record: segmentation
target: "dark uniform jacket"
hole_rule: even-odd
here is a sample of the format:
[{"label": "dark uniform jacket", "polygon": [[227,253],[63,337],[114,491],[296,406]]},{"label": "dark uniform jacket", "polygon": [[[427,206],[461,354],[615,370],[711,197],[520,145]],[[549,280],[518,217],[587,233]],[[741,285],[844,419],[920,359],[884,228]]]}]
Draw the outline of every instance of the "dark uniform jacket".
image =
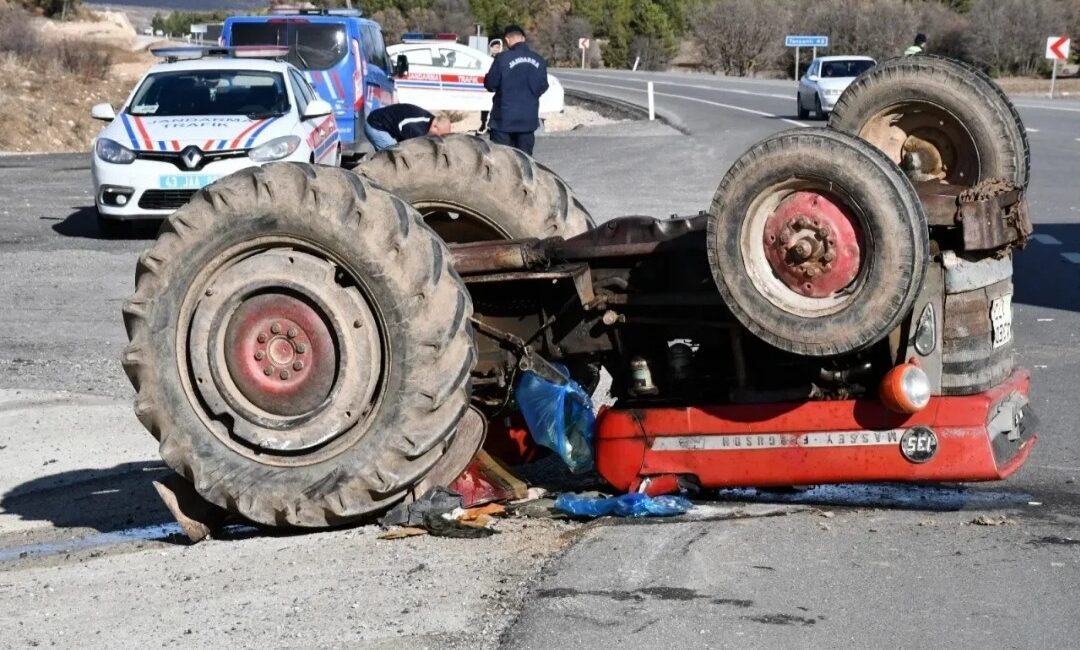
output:
[{"label": "dark uniform jacket", "polygon": [[546,63],[544,58],[527,47],[526,43],[521,42],[496,56],[485,78],[485,89],[495,93],[489,123],[492,130],[514,133],[535,131],[538,127],[539,98],[548,88]]},{"label": "dark uniform jacket", "polygon": [[372,111],[367,118],[368,124],[374,128],[388,133],[399,142],[412,138],[425,136],[429,131],[431,123],[434,117],[431,113],[417,106],[410,104],[392,104]]}]

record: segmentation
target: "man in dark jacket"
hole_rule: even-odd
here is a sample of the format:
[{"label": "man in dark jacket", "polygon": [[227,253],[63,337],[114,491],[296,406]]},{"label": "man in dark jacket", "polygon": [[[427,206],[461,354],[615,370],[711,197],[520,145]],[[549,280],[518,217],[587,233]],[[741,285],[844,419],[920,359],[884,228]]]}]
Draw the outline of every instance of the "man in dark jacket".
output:
[{"label": "man in dark jacket", "polygon": [[414,104],[391,104],[373,111],[368,116],[366,134],[377,152],[408,139],[429,135],[447,135],[452,131],[451,119],[442,114],[436,116]]},{"label": "man in dark jacket", "polygon": [[504,38],[507,49],[496,56],[485,78],[485,89],[495,93],[489,121],[490,137],[493,142],[513,146],[531,155],[534,144],[534,133],[539,126],[539,98],[548,88],[546,61],[542,57],[527,47],[524,31],[520,27],[513,25],[506,28]]}]

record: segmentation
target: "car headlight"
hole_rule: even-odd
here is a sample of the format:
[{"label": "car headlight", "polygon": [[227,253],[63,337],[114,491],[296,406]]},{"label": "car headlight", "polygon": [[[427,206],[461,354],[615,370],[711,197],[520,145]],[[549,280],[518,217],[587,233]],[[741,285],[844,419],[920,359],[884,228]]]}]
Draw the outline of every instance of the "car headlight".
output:
[{"label": "car headlight", "polygon": [[103,161],[116,164],[131,164],[136,158],[134,152],[115,141],[107,138],[99,138],[96,143],[95,148],[96,155]]},{"label": "car headlight", "polygon": [[252,149],[248,153],[248,157],[252,160],[258,162],[268,162],[282,159],[292,154],[298,147],[301,141],[300,137],[293,135],[276,138]]}]

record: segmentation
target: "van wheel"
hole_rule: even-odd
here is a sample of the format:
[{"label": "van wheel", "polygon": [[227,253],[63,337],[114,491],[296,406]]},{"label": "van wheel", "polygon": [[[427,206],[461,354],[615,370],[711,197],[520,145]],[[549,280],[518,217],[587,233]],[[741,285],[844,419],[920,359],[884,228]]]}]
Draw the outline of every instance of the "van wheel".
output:
[{"label": "van wheel", "polygon": [[160,442],[160,455],[208,501],[261,524],[284,526],[321,527],[352,522],[384,510],[404,498],[433,470],[455,475],[462,467],[436,469],[453,441],[470,402],[470,375],[476,355],[470,323],[472,303],[443,243],[402,200],[347,171],[302,163],[273,163],[240,171],[204,189],[165,223],[155,246],[139,258],[135,292],[123,309],[130,342],[124,353],[123,366],[137,392],[135,410],[139,419]]},{"label": "van wheel", "polygon": [[559,236],[569,238],[595,227],[594,221],[563,179],[549,169],[515,148],[494,144],[473,135],[456,134],[443,137],[432,136],[407,140],[381,152],[360,164],[357,171],[380,184],[407,201],[423,215],[427,223],[448,242],[457,242]]},{"label": "van wheel", "polygon": [[865,349],[887,336],[907,316],[923,283],[929,257],[928,227],[921,203],[909,180],[880,152],[859,139],[832,130],[799,128],[782,132],[758,143],[734,163],[715,193],[708,223],[708,255],[715,282],[731,313],[749,330],[774,347],[805,356],[833,356]]}]

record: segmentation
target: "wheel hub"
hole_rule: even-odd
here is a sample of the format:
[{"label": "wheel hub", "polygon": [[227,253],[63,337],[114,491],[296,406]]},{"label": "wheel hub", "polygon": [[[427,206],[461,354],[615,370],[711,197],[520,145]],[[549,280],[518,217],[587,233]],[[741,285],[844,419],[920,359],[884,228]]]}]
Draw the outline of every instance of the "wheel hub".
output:
[{"label": "wheel hub", "polygon": [[766,257],[773,272],[792,291],[809,298],[825,298],[849,286],[857,277],[861,264],[861,233],[854,218],[831,197],[815,191],[799,191],[784,199],[769,216],[764,226],[763,241]]},{"label": "wheel hub", "polygon": [[338,366],[337,349],[326,323],[310,305],[294,297],[281,294],[263,294],[244,301],[232,316],[225,337],[225,358],[230,375],[242,394],[259,408],[276,415],[297,416],[315,410],[329,395]]}]

